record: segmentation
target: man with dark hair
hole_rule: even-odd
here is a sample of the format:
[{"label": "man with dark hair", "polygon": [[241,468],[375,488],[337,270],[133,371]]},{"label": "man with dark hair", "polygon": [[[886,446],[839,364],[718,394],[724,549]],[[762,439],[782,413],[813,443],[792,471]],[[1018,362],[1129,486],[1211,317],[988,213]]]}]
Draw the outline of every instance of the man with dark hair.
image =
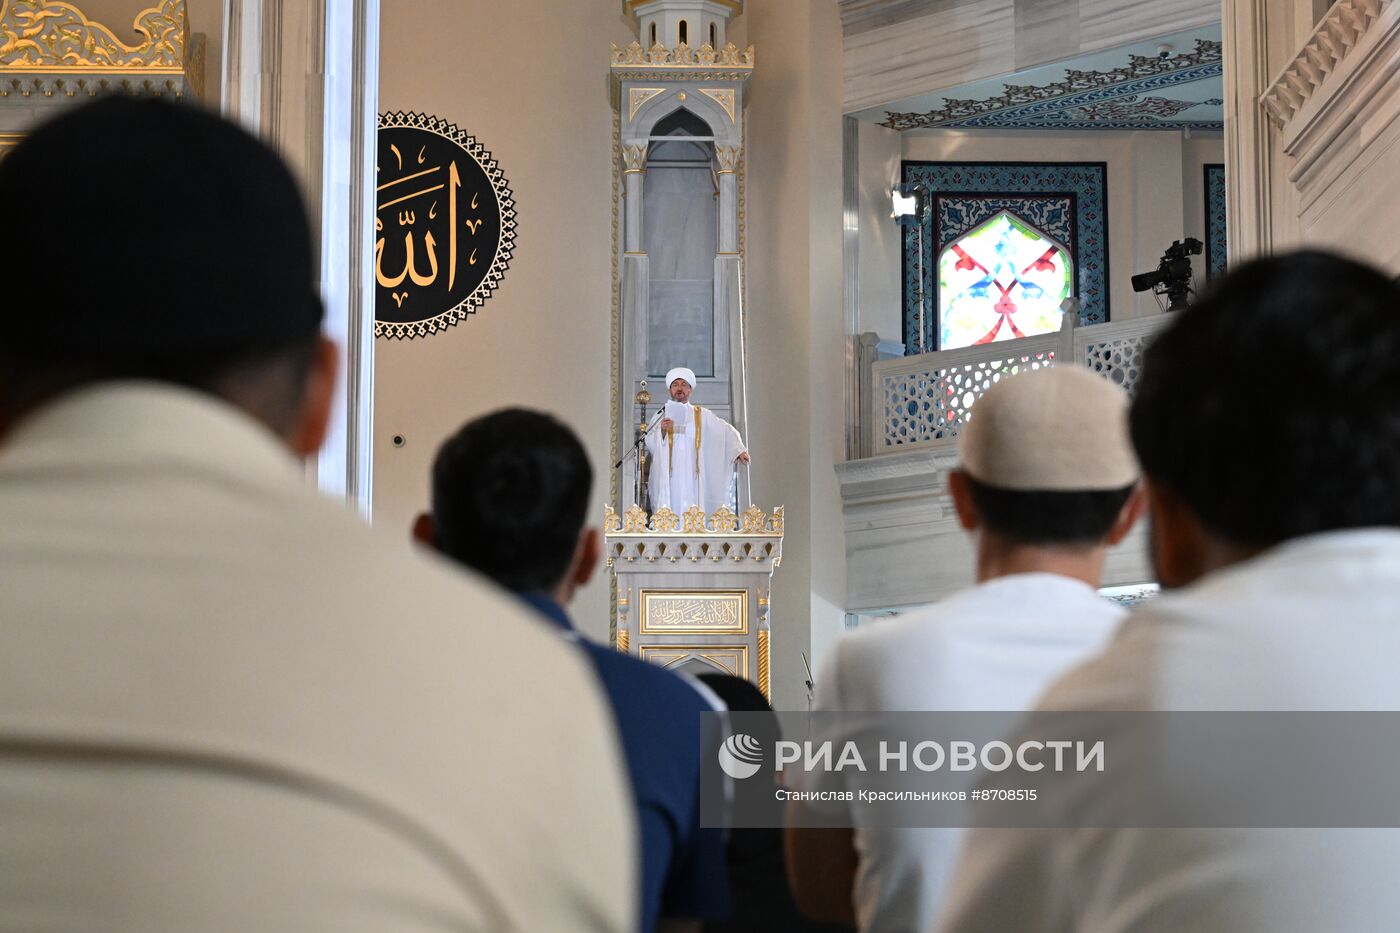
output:
[{"label": "man with dark hair", "polygon": [[584,448],[571,430],[545,413],[509,408],[475,419],[441,446],[432,469],[431,514],[419,515],[413,533],[419,540],[502,585],[551,621],[563,639],[576,642],[592,661],[611,703],[621,737],[641,826],[641,930],[677,929],[676,921],[723,918],[727,910],[726,864],[722,832],[699,826],[701,714],[712,709],[696,688],[673,673],[584,639],[576,632],[564,607],[598,567],[603,550],[600,528],[586,524],[593,474]]},{"label": "man with dark hair", "polygon": [[[633,930],[631,879],[612,869],[634,857],[629,810],[608,711],[586,665],[510,601],[368,530],[353,513],[307,486],[301,461],[321,447],[331,406],[337,353],[322,335],[311,232],[296,183],[275,152],[234,125],[193,106],[109,96],[38,128],[0,163],[0,263],[5,265],[0,352],[0,864],[0,926],[78,930]],[[462,658],[491,659],[464,672]]]},{"label": "man with dark hair", "polygon": [[[1147,350],[1131,413],[1131,435],[1142,465],[1153,524],[1152,552],[1159,580],[1172,591],[1136,613],[1104,653],[1056,683],[1040,708],[1072,714],[1138,710],[1400,710],[1400,627],[1400,287],[1376,270],[1329,254],[1302,252],[1253,261],[1230,272],[1194,305],[1179,313]],[[1400,854],[1400,835],[1392,830],[1134,829],[974,830],[962,855],[943,931],[1191,931],[1198,933],[1400,929],[1400,901],[1391,875]],[[1129,786],[1122,761],[1116,769],[1069,775],[1060,791],[1066,800],[1131,800],[1160,783],[1174,799],[1187,799],[1193,767],[1168,777],[1156,770]],[[1269,773],[1236,775],[1249,796],[1269,792]],[[1163,760],[1190,761],[1190,747]],[[1335,787],[1317,786],[1318,795],[1344,793]]]},{"label": "man with dark hair", "polygon": [[[959,467],[948,475],[949,492],[961,526],[974,537],[977,585],[938,604],[843,638],[834,646],[816,681],[818,711],[1026,710],[1055,676],[1102,648],[1125,615],[1120,608],[1097,594],[1107,549],[1127,536],[1141,512],[1137,470],[1126,432],[1127,399],[1121,389],[1083,367],[1060,366],[1005,377],[977,400],[970,420],[959,436]],[[789,869],[800,906],[816,917],[855,921],[867,931],[929,931],[944,893],[960,834],[951,829],[891,829],[863,825],[857,808],[855,831],[798,829],[798,812],[789,828]],[[836,746],[859,735],[831,735]]]}]

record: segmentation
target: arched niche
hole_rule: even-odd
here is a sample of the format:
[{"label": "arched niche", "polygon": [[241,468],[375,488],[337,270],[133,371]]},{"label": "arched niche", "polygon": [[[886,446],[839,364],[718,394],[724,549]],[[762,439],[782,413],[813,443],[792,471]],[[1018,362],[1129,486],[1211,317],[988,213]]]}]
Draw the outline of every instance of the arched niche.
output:
[{"label": "arched niche", "polygon": [[643,186],[643,244],[649,259],[646,365],[648,378],[661,378],[671,367],[682,366],[692,368],[700,379],[716,377],[714,279],[718,232],[718,188],[712,166],[714,146],[708,124],[692,111],[681,107],[655,122],[651,129]]},{"label": "arched niche", "polygon": [[656,126],[664,120],[669,120],[680,110],[705,124],[706,133],[700,134],[713,136],[717,145],[739,145],[739,128],[720,102],[700,90],[690,89],[679,91],[666,90],[643,103],[632,117],[626,135],[638,144],[643,143],[656,134]]}]

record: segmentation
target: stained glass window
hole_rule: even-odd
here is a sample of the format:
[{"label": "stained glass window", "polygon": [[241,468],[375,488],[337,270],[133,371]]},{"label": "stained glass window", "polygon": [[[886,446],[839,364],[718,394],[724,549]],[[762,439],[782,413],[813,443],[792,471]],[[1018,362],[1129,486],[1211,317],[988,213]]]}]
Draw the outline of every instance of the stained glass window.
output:
[{"label": "stained glass window", "polygon": [[1071,294],[1073,273],[1069,251],[1009,211],[1002,211],[949,245],[939,257],[938,274],[939,350],[947,350],[1059,331],[1062,318],[1060,303]]}]

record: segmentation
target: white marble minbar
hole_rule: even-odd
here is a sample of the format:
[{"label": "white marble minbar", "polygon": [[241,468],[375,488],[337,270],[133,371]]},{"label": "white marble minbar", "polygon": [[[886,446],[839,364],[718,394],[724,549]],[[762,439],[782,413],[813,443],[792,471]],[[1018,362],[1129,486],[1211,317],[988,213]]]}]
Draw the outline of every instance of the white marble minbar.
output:
[{"label": "white marble minbar", "polygon": [[776,508],[771,515],[753,506],[740,515],[725,507],[708,517],[696,506],[681,516],[663,507],[650,520],[636,505],[620,516],[608,507],[605,516],[606,556],[616,590],[617,622],[615,645],[618,650],[671,669],[685,669],[695,673],[713,670],[753,680],[766,696],[771,696],[771,578],[781,562],[784,527],[783,508]]}]

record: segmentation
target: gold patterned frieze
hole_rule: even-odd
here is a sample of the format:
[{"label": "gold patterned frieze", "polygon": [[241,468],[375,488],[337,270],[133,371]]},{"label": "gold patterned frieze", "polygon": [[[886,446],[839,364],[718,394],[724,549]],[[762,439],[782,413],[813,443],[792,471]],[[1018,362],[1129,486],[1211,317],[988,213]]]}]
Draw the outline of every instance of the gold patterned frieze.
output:
[{"label": "gold patterned frieze", "polygon": [[634,41],[624,48],[612,44],[610,65],[614,75],[621,80],[664,81],[688,80],[699,81],[745,81],[754,69],[755,55],[752,45],[741,52],[732,42],[717,50],[707,43],[694,49],[683,42],[672,49],[658,43],[647,49],[640,42]]},{"label": "gold patterned frieze", "polygon": [[731,88],[710,89],[701,87],[700,92],[714,100],[723,108],[729,118],[730,122],[736,122],[736,102],[737,96],[735,90]]},{"label": "gold patterned frieze", "polygon": [[689,508],[683,514],[683,534],[704,534],[707,530],[707,516],[703,509],[697,505]]},{"label": "gold patterned frieze", "polygon": [[54,0],[0,0],[0,99],[86,97],[113,92],[137,95],[203,96],[205,60],[203,35],[190,37],[184,0],[165,0],[138,13],[132,28],[145,40],[133,46],[121,41],[107,26],[92,20],[75,5]]},{"label": "gold patterned frieze", "polygon": [[666,92],[666,88],[646,88],[634,87],[629,89],[628,120],[634,119],[639,109],[649,101]]},{"label": "gold patterned frieze", "polygon": [[171,73],[183,73],[188,39],[185,0],[163,0],[158,5],[141,11],[132,25],[145,41],[136,45],[125,44],[106,26],[91,20],[76,6],[56,0],[0,0],[0,70],[29,72],[59,70],[102,69],[162,70]]},{"label": "gold patterned frieze", "polygon": [[663,507],[652,514],[649,523],[645,512],[638,505],[630,505],[621,516],[609,505],[604,508],[604,530],[609,536],[624,535],[706,535],[715,536],[758,535],[768,537],[781,537],[784,532],[784,507],[776,507],[771,514],[756,506],[750,506],[740,516],[727,506],[722,506],[708,517],[698,506],[693,506],[682,515]]},{"label": "gold patterned frieze", "polygon": [[622,158],[624,166],[624,173],[640,173],[645,171],[646,159],[648,145],[643,144],[639,145],[627,145],[622,148]]},{"label": "gold patterned frieze", "polygon": [[738,519],[736,513],[727,506],[721,506],[710,518],[710,524],[713,531],[717,533],[731,533],[738,530]]},{"label": "gold patterned frieze", "polygon": [[653,512],[651,523],[651,530],[656,532],[665,534],[677,532],[680,527],[680,517],[673,511],[665,506]]},{"label": "gold patterned frieze", "polygon": [[702,590],[698,591],[648,590],[643,589],[640,598],[640,633],[644,635],[655,634],[728,634],[747,635],[749,631],[748,606],[748,593],[743,590]]},{"label": "gold patterned frieze", "polygon": [[634,505],[628,507],[623,516],[619,517],[611,506],[605,507],[604,530],[609,533],[642,534],[647,532],[647,516],[645,512],[640,506]]}]

